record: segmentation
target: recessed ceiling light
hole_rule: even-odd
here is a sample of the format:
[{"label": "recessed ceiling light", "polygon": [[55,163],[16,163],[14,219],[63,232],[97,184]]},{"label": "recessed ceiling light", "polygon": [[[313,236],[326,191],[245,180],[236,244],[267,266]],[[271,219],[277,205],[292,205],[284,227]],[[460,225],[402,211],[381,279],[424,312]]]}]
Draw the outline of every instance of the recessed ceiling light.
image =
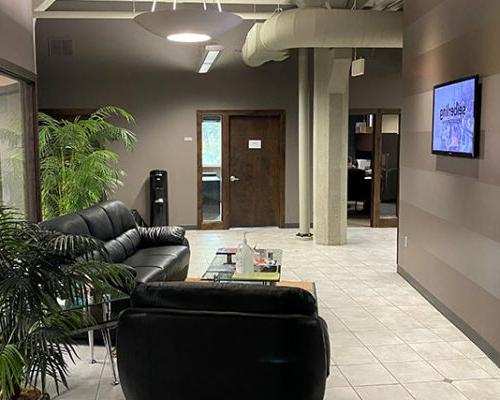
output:
[{"label": "recessed ceiling light", "polygon": [[224,47],[220,45],[206,45],[205,49],[201,63],[197,72],[202,74],[208,72],[212,66],[222,53]]},{"label": "recessed ceiling light", "polygon": [[211,39],[210,35],[195,33],[190,33],[184,32],[186,33],[177,33],[168,35],[167,38],[170,41],[178,42],[191,43],[205,42]]}]

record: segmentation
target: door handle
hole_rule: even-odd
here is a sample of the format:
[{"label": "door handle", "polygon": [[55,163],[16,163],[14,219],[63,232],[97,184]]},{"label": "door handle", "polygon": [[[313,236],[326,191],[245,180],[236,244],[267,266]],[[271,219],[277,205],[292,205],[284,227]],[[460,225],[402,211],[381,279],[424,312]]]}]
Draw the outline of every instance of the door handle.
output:
[{"label": "door handle", "polygon": [[240,179],[232,175],[231,177],[230,175],[230,181],[233,182],[239,181]]}]

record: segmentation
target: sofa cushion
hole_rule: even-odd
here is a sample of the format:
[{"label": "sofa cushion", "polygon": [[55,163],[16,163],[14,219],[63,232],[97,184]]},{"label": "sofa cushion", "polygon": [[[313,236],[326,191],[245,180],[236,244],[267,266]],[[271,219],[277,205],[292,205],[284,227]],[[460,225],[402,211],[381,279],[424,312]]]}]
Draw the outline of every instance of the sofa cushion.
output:
[{"label": "sofa cushion", "polygon": [[141,244],[145,247],[151,246],[166,245],[183,245],[185,238],[185,229],[181,227],[177,226],[159,226],[155,227],[138,227],[141,238]]},{"label": "sofa cushion", "polygon": [[138,252],[142,255],[146,257],[155,256],[171,256],[177,258],[181,264],[185,265],[189,264],[190,256],[190,251],[188,247],[181,245],[173,245],[171,246],[161,246],[145,248],[139,250]]},{"label": "sofa cushion", "polygon": [[164,269],[167,268],[174,263],[176,257],[166,254],[162,255],[158,254],[156,255],[152,255],[144,254],[143,250],[140,250],[130,257],[127,258],[122,262],[128,265],[135,267],[156,267]]},{"label": "sofa cushion", "polygon": [[81,235],[91,235],[85,220],[81,216],[77,214],[69,214],[50,219],[52,220],[43,221],[40,225],[42,229],[59,232],[66,234]]},{"label": "sofa cushion", "polygon": [[152,282],[159,281],[164,281],[166,276],[165,272],[162,268],[154,267],[136,267],[134,268],[136,272],[136,276],[135,278],[137,282],[142,283]]},{"label": "sofa cushion", "polygon": [[110,258],[111,262],[116,263],[122,263],[127,257],[127,255],[123,246],[120,242],[114,239],[104,243],[104,246],[106,249]]},{"label": "sofa cushion", "polygon": [[132,228],[121,234],[116,239],[123,247],[125,251],[127,257],[133,255],[139,249],[140,245],[140,238],[139,233],[136,228]]},{"label": "sofa cushion", "polygon": [[115,238],[114,233],[112,225],[110,220],[105,210],[98,206],[94,206],[83,210],[78,213],[86,222],[91,235],[103,241],[108,241]]},{"label": "sofa cushion", "polygon": [[98,207],[102,208],[106,213],[111,223],[112,228],[114,237],[116,238],[124,233],[129,230],[137,227],[135,220],[130,209],[123,203],[119,201],[107,201],[98,205]]},{"label": "sofa cushion", "polygon": [[131,298],[132,307],[143,308],[162,308],[182,310],[213,311],[264,314],[279,314],[317,316],[317,304],[310,292],[297,288],[239,284],[202,282],[203,283],[183,282],[154,282],[137,286]]}]

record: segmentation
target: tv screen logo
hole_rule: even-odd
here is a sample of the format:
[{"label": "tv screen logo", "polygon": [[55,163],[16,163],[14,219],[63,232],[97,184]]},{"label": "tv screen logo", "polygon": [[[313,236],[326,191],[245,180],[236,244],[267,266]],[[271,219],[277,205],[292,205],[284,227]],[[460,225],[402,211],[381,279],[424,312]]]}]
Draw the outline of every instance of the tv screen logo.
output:
[{"label": "tv screen logo", "polygon": [[460,106],[458,102],[456,102],[454,107],[445,106],[447,107],[441,109],[440,112],[440,120],[446,119],[453,118],[465,115],[466,111],[466,106],[464,105]]}]

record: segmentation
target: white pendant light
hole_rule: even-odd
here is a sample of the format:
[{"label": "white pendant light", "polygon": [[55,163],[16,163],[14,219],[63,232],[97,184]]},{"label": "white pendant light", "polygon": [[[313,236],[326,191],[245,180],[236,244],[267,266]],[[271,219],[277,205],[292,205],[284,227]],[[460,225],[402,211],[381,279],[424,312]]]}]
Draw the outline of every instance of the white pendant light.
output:
[{"label": "white pendant light", "polygon": [[222,34],[234,28],[242,22],[242,18],[232,13],[214,10],[205,10],[202,8],[188,8],[186,9],[166,10],[142,13],[135,17],[135,21],[145,29],[159,36],[175,42],[193,43],[200,42],[205,42],[212,39],[215,39]]}]

